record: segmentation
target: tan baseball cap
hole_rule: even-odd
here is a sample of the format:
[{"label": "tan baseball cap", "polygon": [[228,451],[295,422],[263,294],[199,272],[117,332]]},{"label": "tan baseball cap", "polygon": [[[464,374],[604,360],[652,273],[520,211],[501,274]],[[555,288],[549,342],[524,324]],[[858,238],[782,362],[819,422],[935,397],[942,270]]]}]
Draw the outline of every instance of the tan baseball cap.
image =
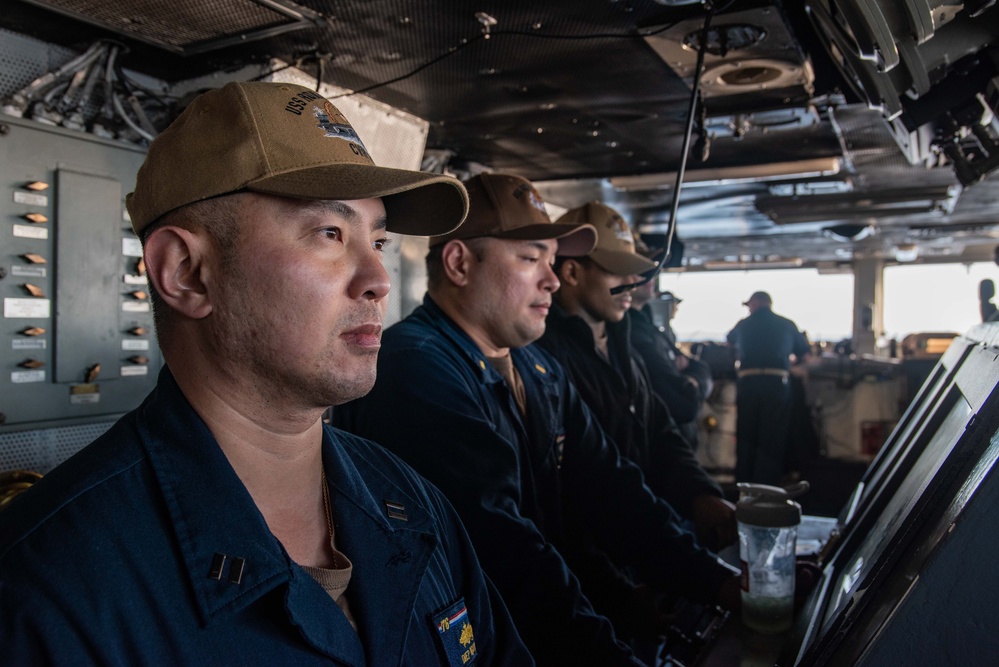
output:
[{"label": "tan baseball cap", "polygon": [[342,200],[382,198],[387,212],[387,229],[397,233],[427,235],[440,234],[458,227],[468,212],[468,199],[462,184],[453,177],[376,166],[354,129],[332,103],[307,87],[288,83],[234,82],[198,96],[168,128],[151,143],[145,160],[138,173],[134,190],[125,200],[134,231],[140,236],[145,228],[166,213],[185,205],[221,195],[245,190],[308,200]]},{"label": "tan baseball cap", "polygon": [[490,237],[523,240],[558,239],[558,255],[583,256],[592,250],[597,240],[596,230],[589,224],[556,224],[551,221],[540,196],[532,184],[522,177],[507,174],[485,173],[476,176],[465,182],[470,204],[468,217],[462,226],[444,235],[432,237],[430,243],[431,247],[445,243],[451,240]]},{"label": "tan baseball cap", "polygon": [[614,210],[598,202],[594,201],[566,212],[557,222],[565,224],[577,224],[588,223],[597,229],[597,243],[593,250],[587,254],[598,266],[615,275],[640,275],[656,268],[657,264],[637,253],[634,238],[627,222]]}]

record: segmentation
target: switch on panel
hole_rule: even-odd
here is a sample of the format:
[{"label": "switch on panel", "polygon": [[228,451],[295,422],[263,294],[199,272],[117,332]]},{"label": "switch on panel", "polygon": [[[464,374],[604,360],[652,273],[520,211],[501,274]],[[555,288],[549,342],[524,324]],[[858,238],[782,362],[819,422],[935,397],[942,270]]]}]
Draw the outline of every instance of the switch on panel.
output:
[{"label": "switch on panel", "polygon": [[40,287],[36,285],[29,283],[25,283],[21,285],[26,291],[29,294],[34,297],[43,298],[45,297],[44,290]]},{"label": "switch on panel", "polygon": [[101,364],[97,363],[98,364],[94,364],[87,368],[84,374],[84,381],[89,384],[95,382],[99,375],[101,371]]}]

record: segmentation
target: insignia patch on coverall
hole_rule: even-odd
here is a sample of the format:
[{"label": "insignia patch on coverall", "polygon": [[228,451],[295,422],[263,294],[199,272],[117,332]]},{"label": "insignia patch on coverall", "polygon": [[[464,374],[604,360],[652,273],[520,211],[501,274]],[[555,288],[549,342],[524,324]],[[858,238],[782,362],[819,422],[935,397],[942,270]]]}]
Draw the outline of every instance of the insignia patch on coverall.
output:
[{"label": "insignia patch on coverall", "polygon": [[449,665],[458,666],[470,665],[475,663],[477,656],[474,634],[464,599],[460,598],[455,603],[432,615],[431,619],[437,633],[441,648],[447,659]]}]

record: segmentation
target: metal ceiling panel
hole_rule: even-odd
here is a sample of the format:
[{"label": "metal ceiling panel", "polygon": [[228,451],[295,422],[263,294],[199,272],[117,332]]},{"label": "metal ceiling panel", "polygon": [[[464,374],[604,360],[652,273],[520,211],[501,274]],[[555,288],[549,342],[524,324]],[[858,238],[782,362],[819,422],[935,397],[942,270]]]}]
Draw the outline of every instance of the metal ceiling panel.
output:
[{"label": "metal ceiling panel", "polygon": [[25,0],[30,3],[140,41],[183,55],[198,54],[311,26],[319,18],[315,12],[293,4],[271,0],[183,0],[167,3],[157,0],[131,0],[127,3],[110,0]]},{"label": "metal ceiling panel", "polygon": [[[180,107],[186,82],[239,72],[241,76],[265,78],[278,60],[339,88],[357,91],[428,121],[426,168],[465,176],[483,169],[516,173],[537,182],[545,199],[563,207],[599,198],[649,233],[667,228],[672,191],[668,176],[677,172],[689,98],[693,42],[705,17],[702,4],[632,0],[577,0],[571,3],[518,0],[482,0],[473,5],[412,0],[297,0],[276,5],[246,0],[10,0],[0,18],[0,26],[79,52],[112,34],[124,44],[120,66],[166,82]],[[937,131],[956,100],[970,101],[951,115],[966,126],[969,110],[985,109],[973,94],[995,77],[995,49],[999,6],[983,9],[987,2],[925,0],[930,6],[964,5],[948,22],[920,14],[915,48],[899,51],[900,64],[875,78],[887,80],[905,110],[891,127],[845,70],[809,6],[842,7],[858,0],[742,0],[724,5],[714,19],[704,93],[706,113],[697,119],[687,175],[755,174],[782,164],[836,159],[842,167],[833,177],[789,176],[787,181],[689,183],[684,188],[676,227],[691,259],[780,254],[834,260],[849,259],[851,243],[836,242],[815,233],[837,221],[791,222],[837,215],[841,222],[853,221],[857,212],[832,195],[855,192],[878,224],[865,252],[899,243],[930,243],[923,235],[910,240],[910,229],[971,225],[962,241],[990,249],[996,242],[996,172],[983,183],[963,188],[955,202],[948,188],[960,185]],[[894,190],[945,193],[930,204],[910,208],[876,200],[879,192]],[[928,67],[911,92],[895,85],[915,53]],[[888,0],[862,0],[882,8],[890,22],[898,17],[899,5]],[[621,188],[622,176],[650,180],[651,188]],[[662,54],[658,44],[682,56],[686,69]],[[779,206],[780,225],[763,212]],[[990,165],[974,163],[976,179]]]}]

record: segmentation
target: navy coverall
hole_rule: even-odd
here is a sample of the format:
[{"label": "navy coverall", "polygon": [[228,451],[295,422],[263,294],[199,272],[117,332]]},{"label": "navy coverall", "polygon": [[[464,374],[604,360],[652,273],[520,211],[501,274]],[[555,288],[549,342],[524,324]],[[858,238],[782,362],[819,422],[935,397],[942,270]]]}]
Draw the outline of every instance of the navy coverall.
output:
[{"label": "navy coverall", "polygon": [[[631,348],[628,319],[607,324],[608,360],[597,353],[592,330],[582,318],[570,314],[557,304],[553,304],[547,319],[546,331],[538,343],[556,358],[569,373],[573,383],[621,454],[639,466],[650,489],[687,519],[691,518],[691,502],[699,495],[722,496],[721,489],[698,464],[687,441],[682,437],[668,409],[651,390],[644,364]],[[619,634],[634,636],[636,628],[630,632],[623,626],[636,616],[629,589],[633,584],[584,536],[580,536],[581,547],[565,554],[570,566],[580,579],[583,590],[597,609],[612,619]]]},{"label": "navy coverall", "polygon": [[[665,331],[661,331],[653,322],[650,309],[647,305],[641,310],[629,309],[625,318],[630,326],[630,341],[646,367],[652,391],[666,404],[682,433],[693,449],[697,449],[699,438],[699,428],[697,422],[701,407],[711,392],[713,385],[710,367],[698,359],[687,358],[687,368],[682,372],[677,369],[675,359],[680,353]],[[697,384],[690,382],[691,377]]]},{"label": "navy coverall", "polygon": [[324,426],[323,462],[330,486],[338,546],[354,563],[347,594],[358,628],[356,633],[336,603],[281,547],[206,426],[186,400],[166,368],[156,388],[139,408],[122,418],[106,434],[39,481],[0,514],[0,663],[15,665],[377,665],[392,666],[533,664],[495,590],[485,579],[461,524],[444,497],[389,452],[357,437]]},{"label": "navy coverall", "polygon": [[534,344],[510,351],[525,386],[528,414],[523,418],[503,378],[484,357],[475,343],[428,298],[414,313],[385,332],[378,361],[378,377],[373,391],[364,398],[334,409],[334,422],[344,428],[375,439],[393,450],[444,491],[462,517],[486,571],[504,597],[520,633],[540,665],[634,665],[630,651],[616,640],[609,622],[594,612],[559,552],[564,540],[583,526],[600,538],[602,548],[617,560],[634,566],[648,585],[709,602],[732,572],[675,526],[676,514],[645,487],[639,468],[619,456],[556,361]]},{"label": "navy coverall", "polygon": [[596,352],[592,331],[582,318],[570,314],[554,303],[548,316],[546,331],[538,343],[552,354],[569,371],[571,379],[609,436],[624,456],[640,465],[649,488],[685,517],[690,519],[692,498],[702,495],[723,496],[722,491],[698,463],[689,444],[679,431],[669,409],[650,389],[650,382],[643,361],[632,350],[629,319],[607,324],[609,362]]},{"label": "navy coverall", "polygon": [[790,354],[794,354],[800,358],[809,351],[808,343],[793,321],[773,313],[769,308],[762,307],[737,323],[727,336],[728,342],[734,346],[740,363],[737,386],[736,481],[779,485],[784,472],[789,443],[790,415],[792,400],[791,385],[789,380]]}]

